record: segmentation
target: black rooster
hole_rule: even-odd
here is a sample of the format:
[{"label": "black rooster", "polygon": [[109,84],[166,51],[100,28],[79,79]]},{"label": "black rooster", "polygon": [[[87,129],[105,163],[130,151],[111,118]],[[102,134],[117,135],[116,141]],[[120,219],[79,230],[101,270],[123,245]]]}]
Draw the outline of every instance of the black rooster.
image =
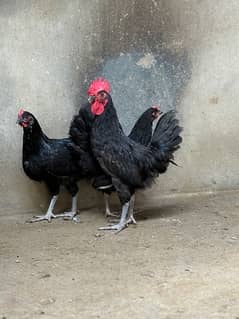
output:
[{"label": "black rooster", "polygon": [[[146,146],[150,143],[152,136],[153,124],[154,120],[158,118],[160,114],[160,110],[159,106],[152,106],[142,113],[142,114],[136,122],[133,128],[128,136],[130,138],[136,142]],[[105,213],[106,217],[111,216],[115,217],[118,216],[111,212],[109,204],[109,196],[115,189],[112,183],[111,177],[104,174],[102,175],[96,176],[93,182],[93,187],[100,191],[104,192],[105,208]],[[130,209],[133,211],[133,202]]]},{"label": "black rooster", "polygon": [[[111,216],[116,217],[116,215],[111,212],[109,204],[109,196],[115,189],[112,183],[111,177],[105,174],[102,170],[99,164],[95,158],[91,149],[90,136],[91,127],[94,119],[94,116],[89,108],[90,104],[85,104],[79,111],[78,115],[74,116],[70,126],[69,134],[74,144],[74,149],[79,154],[81,170],[88,174],[88,177],[94,177],[92,186],[96,189],[104,193],[105,207],[105,213],[106,217]],[[152,124],[155,119],[159,117],[160,111],[158,106],[153,106],[144,111],[135,124],[129,136],[133,140],[146,146],[151,141],[152,133]],[[104,86],[105,90],[109,93],[110,87]],[[130,209],[133,210],[133,202]]]},{"label": "black rooster", "polygon": [[144,188],[152,184],[153,180],[160,174],[166,171],[170,162],[174,163],[173,153],[179,148],[182,141],[180,134],[182,129],[178,124],[174,111],[170,111],[164,114],[157,123],[150,145],[146,147],[134,141],[125,135],[119,122],[118,117],[111,98],[109,94],[109,83],[104,79],[100,78],[92,82],[88,90],[91,105],[90,108],[94,118],[91,131],[91,143],[93,154],[106,174],[110,175],[112,179],[112,183],[116,190],[122,205],[121,217],[118,224],[102,227],[99,229],[120,231],[127,225],[127,221],[131,199],[137,189]]},{"label": "black rooster", "polygon": [[[29,178],[39,182],[44,181],[48,188],[52,197],[47,211],[45,215],[33,217],[30,221],[35,222],[44,220],[51,221],[51,218],[64,217],[78,221],[76,216],[77,212],[77,195],[78,191],[77,180],[85,175],[79,166],[78,158],[75,154],[71,139],[70,138],[56,139],[50,139],[44,134],[36,118],[31,113],[21,109],[18,114],[17,123],[23,127],[23,154],[22,161],[24,171]],[[71,211],[63,214],[55,215],[53,212],[54,206],[59,194],[61,185],[64,185],[71,195],[72,197],[72,206]]]}]

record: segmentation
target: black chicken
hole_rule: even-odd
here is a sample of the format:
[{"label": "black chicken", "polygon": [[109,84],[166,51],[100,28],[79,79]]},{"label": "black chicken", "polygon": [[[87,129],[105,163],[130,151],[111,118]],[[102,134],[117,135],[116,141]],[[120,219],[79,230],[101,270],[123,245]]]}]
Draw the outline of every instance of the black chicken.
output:
[{"label": "black chicken", "polygon": [[[74,144],[74,148],[80,157],[80,166],[83,171],[88,174],[88,177],[95,177],[92,186],[96,189],[104,193],[105,207],[105,213],[106,217],[111,216],[116,217],[116,215],[111,212],[109,204],[109,196],[115,189],[112,183],[111,177],[105,174],[104,173],[94,156],[91,149],[90,136],[91,127],[94,119],[94,116],[90,110],[89,104],[85,104],[79,111],[78,115],[74,116],[70,126],[69,134]],[[159,117],[160,111],[158,106],[153,106],[144,111],[135,124],[129,136],[133,140],[146,146],[151,141],[152,133],[152,124],[155,119]],[[105,84],[104,88],[109,94],[110,87]],[[130,209],[133,210],[133,202]]]},{"label": "black chicken", "polygon": [[[18,114],[17,123],[23,127],[23,156],[22,161],[24,171],[28,177],[36,181],[44,181],[48,188],[52,197],[47,211],[45,215],[33,217],[30,221],[35,222],[45,220],[49,221],[53,218],[60,217],[68,218],[76,221],[80,220],[76,217],[77,211],[77,195],[78,191],[77,180],[84,175],[80,166],[79,168],[78,156],[75,152],[70,138],[56,139],[50,139],[44,134],[36,118],[31,113],[21,109]],[[66,213],[57,215],[53,214],[53,209],[59,194],[61,185],[64,185],[71,195],[72,197],[72,204],[71,211]]]},{"label": "black chicken", "polygon": [[116,190],[122,205],[121,217],[118,224],[102,227],[99,229],[121,231],[127,224],[127,219],[130,215],[129,207],[131,199],[137,189],[144,188],[152,184],[153,180],[160,174],[164,173],[167,169],[170,162],[173,162],[173,153],[179,148],[182,141],[180,134],[182,129],[178,124],[174,111],[170,111],[164,114],[158,122],[151,140],[150,145],[146,147],[134,141],[125,135],[122,129],[108,89],[110,84],[105,79],[99,78],[91,83],[88,92],[91,105],[90,108],[94,118],[91,131],[91,143],[93,154],[106,174],[110,175],[112,179],[112,183]]},{"label": "black chicken", "polygon": [[[150,143],[152,136],[153,124],[154,120],[158,118],[160,114],[160,110],[159,106],[153,106],[144,111],[143,113],[136,122],[133,128],[128,136],[130,138],[136,142],[146,146]],[[112,183],[111,177],[104,174],[95,177],[93,183],[93,187],[100,191],[104,192],[105,208],[105,213],[106,217],[111,216],[115,217],[118,215],[113,214],[110,209],[109,200],[110,195],[115,189]],[[130,209],[133,211],[133,202]]]}]

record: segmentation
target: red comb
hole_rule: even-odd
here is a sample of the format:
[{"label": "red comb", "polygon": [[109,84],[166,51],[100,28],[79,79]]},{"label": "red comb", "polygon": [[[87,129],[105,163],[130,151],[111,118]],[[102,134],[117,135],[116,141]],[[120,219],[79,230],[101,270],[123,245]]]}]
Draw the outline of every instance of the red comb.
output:
[{"label": "red comb", "polygon": [[20,116],[21,117],[25,111],[24,110],[23,108],[20,108],[18,112],[18,116]]},{"label": "red comb", "polygon": [[88,89],[88,95],[91,96],[96,95],[98,92],[102,91],[106,91],[108,94],[110,91],[111,90],[109,81],[108,81],[102,77],[99,77],[92,81]]},{"label": "red comb", "polygon": [[152,108],[158,110],[156,111],[160,111],[160,106],[158,105],[154,106],[152,106]]}]

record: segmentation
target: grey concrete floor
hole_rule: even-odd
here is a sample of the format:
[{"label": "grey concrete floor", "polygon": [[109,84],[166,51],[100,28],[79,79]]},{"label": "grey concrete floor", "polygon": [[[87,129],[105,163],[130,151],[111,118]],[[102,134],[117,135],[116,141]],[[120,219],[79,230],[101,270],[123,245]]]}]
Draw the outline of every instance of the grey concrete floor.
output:
[{"label": "grey concrete floor", "polygon": [[96,318],[147,318],[151,319],[224,318],[239,318],[239,192],[224,192],[215,194],[169,196],[159,200],[153,207],[141,207],[141,211],[136,217],[138,221],[137,226],[131,226],[116,236],[110,232],[98,232],[97,227],[106,224],[102,209],[82,210],[81,215],[82,222],[78,224],[56,220],[50,223],[27,224],[23,221],[32,216],[28,213],[13,214],[1,218],[0,231],[0,319],[71,318],[91,319]]}]

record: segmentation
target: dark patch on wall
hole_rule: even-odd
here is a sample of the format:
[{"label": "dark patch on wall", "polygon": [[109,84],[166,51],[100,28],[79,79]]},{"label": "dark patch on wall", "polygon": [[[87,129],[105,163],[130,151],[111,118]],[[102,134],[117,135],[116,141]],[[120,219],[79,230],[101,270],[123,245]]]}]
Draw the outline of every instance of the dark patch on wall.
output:
[{"label": "dark patch on wall", "polygon": [[158,1],[160,0],[146,1],[140,0],[131,2],[126,1],[105,1],[105,6],[102,7],[101,16],[99,23],[99,35],[97,51],[92,54],[97,53],[98,57],[93,65],[92,62],[89,66],[82,85],[82,91],[84,95],[89,83],[94,77],[101,75],[105,76],[111,83],[112,87],[112,96],[122,124],[127,133],[142,111],[151,105],[160,104],[163,111],[178,108],[183,92],[191,76],[191,64],[188,52],[180,38],[180,30],[177,29],[175,21],[172,20],[174,16],[167,6],[167,1]]},{"label": "dark patch on wall", "polygon": [[178,55],[174,55],[166,51],[161,51],[156,55],[149,53],[147,54],[133,53],[124,54],[114,58],[109,59],[102,67],[102,69],[95,75],[102,75],[110,81],[112,88],[112,97],[125,131],[128,132],[137,118],[143,110],[150,106],[160,104],[163,111],[176,108],[179,103],[182,91],[186,85],[189,78],[187,55],[186,51]]},{"label": "dark patch on wall", "polygon": [[112,96],[124,129],[128,132],[142,111],[148,107],[154,105],[161,105],[161,109],[165,111],[176,108],[179,102],[182,90],[188,82],[187,63],[187,57],[186,52],[179,56],[170,54],[170,52],[166,52],[160,51],[157,55],[149,54],[144,55],[139,53],[122,55],[108,60],[102,67],[100,74],[106,77],[110,82],[112,86]]},{"label": "dark patch on wall", "polygon": [[[172,109],[177,109],[184,90],[191,75],[185,69],[187,58],[186,52],[179,60],[175,59],[173,64],[169,62],[170,56],[159,55],[155,56],[155,64],[149,69],[137,65],[140,56],[143,58],[142,54],[128,54],[108,60],[102,67],[101,71],[94,73],[91,78],[102,75],[110,81],[112,89],[112,97],[120,119],[125,132],[129,132],[135,121],[145,109],[153,105],[160,105],[163,112]],[[86,92],[86,84],[83,91]],[[81,99],[83,102],[86,98]]]}]

